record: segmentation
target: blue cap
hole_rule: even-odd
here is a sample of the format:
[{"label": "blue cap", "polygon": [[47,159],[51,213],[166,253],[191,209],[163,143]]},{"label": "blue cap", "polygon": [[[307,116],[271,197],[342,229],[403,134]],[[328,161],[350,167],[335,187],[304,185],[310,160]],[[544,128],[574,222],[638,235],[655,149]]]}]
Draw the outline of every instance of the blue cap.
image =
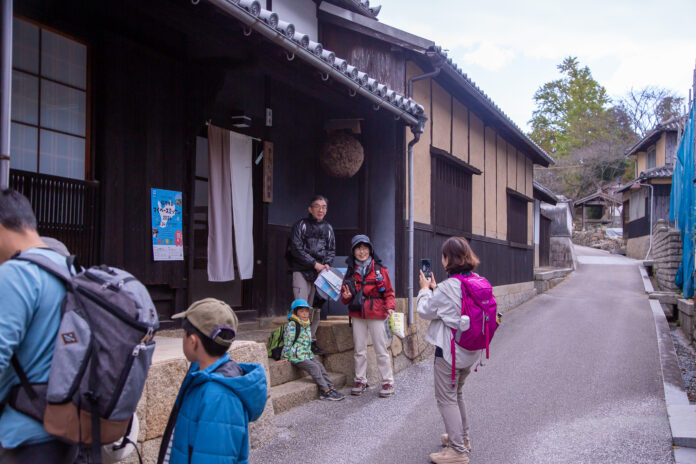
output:
[{"label": "blue cap", "polygon": [[311,307],[307,302],[305,299],[297,299],[292,302],[291,306],[291,310],[289,314],[288,315],[288,319],[291,319],[290,318],[296,309],[301,308],[306,308],[311,309]]}]

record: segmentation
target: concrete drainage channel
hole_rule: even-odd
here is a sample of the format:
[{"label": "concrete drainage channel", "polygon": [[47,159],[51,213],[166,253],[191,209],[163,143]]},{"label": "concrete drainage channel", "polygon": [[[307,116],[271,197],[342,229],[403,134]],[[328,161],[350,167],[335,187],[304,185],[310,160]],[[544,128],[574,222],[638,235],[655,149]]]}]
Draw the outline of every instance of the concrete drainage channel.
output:
[{"label": "concrete drainage channel", "polygon": [[[696,463],[696,404],[690,404],[684,385],[672,337],[662,304],[656,299],[648,299],[654,316],[658,346],[661,364],[662,376],[667,412],[673,440],[675,462],[679,464]],[[646,293],[653,293],[653,288],[645,269],[641,265],[640,269]]]}]

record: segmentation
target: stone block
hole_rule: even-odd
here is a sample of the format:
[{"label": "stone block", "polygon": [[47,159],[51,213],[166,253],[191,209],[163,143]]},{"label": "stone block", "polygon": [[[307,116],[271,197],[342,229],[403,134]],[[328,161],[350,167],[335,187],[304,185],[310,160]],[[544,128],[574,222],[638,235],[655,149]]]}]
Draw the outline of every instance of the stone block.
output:
[{"label": "stone block", "polygon": [[[354,349],[352,327],[349,326],[347,321],[322,321],[317,331],[317,345],[327,353],[338,353]],[[371,344],[371,340],[368,339],[368,344]]]},{"label": "stone block", "polygon": [[308,375],[305,371],[294,366],[289,361],[282,362],[269,358],[270,383],[271,387],[299,379]]},{"label": "stone block", "polygon": [[403,347],[401,339],[397,336],[393,336],[392,338],[391,347],[391,351],[393,356],[397,356],[401,354],[403,350]]},{"label": "stone block", "polygon": [[267,378],[267,383],[270,384],[267,349],[264,343],[244,340],[236,340],[230,348],[229,353],[231,359],[239,363],[254,363],[261,364],[264,368]]},{"label": "stone block", "polygon": [[146,383],[146,397],[147,409],[145,421],[147,426],[146,429],[145,440],[150,440],[163,434],[170,412],[188,368],[185,359],[177,359],[154,364],[151,366]]},{"label": "stone block", "polygon": [[257,420],[250,423],[249,428],[250,446],[254,448],[276,436],[277,430],[274,422],[275,416],[274,406],[269,393],[269,395],[263,413]]},{"label": "stone block", "polygon": [[393,359],[393,367],[394,375],[412,366],[414,364],[402,353],[401,355],[397,356]]},{"label": "stone block", "polygon": [[327,354],[324,358],[324,365],[327,371],[344,374],[352,383],[354,376],[354,365],[353,350],[340,353]]},{"label": "stone block", "polygon": [[142,452],[143,464],[156,464],[160,446],[161,442],[161,437],[149,440],[148,440],[143,443],[141,448]]},{"label": "stone block", "polygon": [[678,317],[681,328],[686,337],[691,341],[693,340],[693,332],[695,328],[694,321],[693,322],[694,314],[694,308],[693,301],[689,301],[681,298],[678,302],[678,309],[679,313]]},{"label": "stone block", "polygon": [[[271,388],[271,397],[275,414],[280,414],[289,410],[294,407],[304,404],[317,398],[319,393],[316,383],[310,378],[304,378]],[[346,384],[346,375],[330,372],[328,373],[333,383],[339,388]]]},{"label": "stone block", "polygon": [[137,440],[139,443],[145,441],[146,437],[147,423],[147,383],[143,390],[143,392],[138,402],[136,409],[136,413],[139,423],[139,432]]}]

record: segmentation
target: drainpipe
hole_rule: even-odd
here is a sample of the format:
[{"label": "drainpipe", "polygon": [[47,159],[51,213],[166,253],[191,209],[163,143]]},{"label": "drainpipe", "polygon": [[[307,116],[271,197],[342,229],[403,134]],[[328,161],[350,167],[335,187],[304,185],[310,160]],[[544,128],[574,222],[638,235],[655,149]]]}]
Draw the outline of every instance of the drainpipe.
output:
[{"label": "drainpipe", "polygon": [[12,0],[2,0],[1,22],[2,26],[0,50],[1,59],[0,66],[0,190],[8,189],[9,185],[10,153],[10,121],[12,70],[12,37],[13,15],[13,5]]},{"label": "drainpipe", "polygon": [[641,186],[646,186],[650,188],[650,214],[649,225],[650,229],[649,242],[649,248],[647,253],[644,259],[647,260],[651,252],[652,247],[653,243],[653,226],[654,222],[653,215],[653,206],[654,190],[653,185],[649,184],[644,184]]},{"label": "drainpipe", "polygon": [[[413,306],[414,286],[414,186],[414,170],[413,147],[419,141],[424,129],[426,118],[422,117],[417,126],[410,126],[414,137],[408,144],[408,189],[409,201],[408,210],[409,220],[408,233],[409,237],[408,260],[408,325],[414,324],[414,310]],[[434,71],[418,76],[414,76],[408,80],[408,90],[407,97],[412,99],[413,91],[413,82],[420,80],[437,76],[440,72],[443,63],[440,63]]]}]

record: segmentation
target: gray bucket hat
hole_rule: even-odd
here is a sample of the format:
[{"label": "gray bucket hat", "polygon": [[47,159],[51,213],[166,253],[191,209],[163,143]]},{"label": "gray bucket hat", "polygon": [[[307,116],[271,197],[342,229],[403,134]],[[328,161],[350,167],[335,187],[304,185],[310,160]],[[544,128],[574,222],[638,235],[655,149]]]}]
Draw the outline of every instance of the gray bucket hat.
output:
[{"label": "gray bucket hat", "polygon": [[351,241],[351,250],[352,252],[355,248],[355,247],[362,243],[363,243],[369,246],[371,253],[371,255],[374,251],[374,249],[372,243],[370,239],[367,235],[362,234],[358,234],[353,237]]}]

